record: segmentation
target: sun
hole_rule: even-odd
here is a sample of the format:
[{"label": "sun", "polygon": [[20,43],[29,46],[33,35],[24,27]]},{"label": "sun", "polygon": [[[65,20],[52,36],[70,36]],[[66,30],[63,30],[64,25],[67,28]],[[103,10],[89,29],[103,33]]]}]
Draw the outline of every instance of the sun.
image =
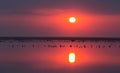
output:
[{"label": "sun", "polygon": [[76,53],[72,52],[70,53],[69,54],[69,63],[73,64],[74,62],[75,64],[75,57],[76,59],[75,54]]},{"label": "sun", "polygon": [[70,23],[75,23],[76,22],[76,18],[74,17],[70,17],[69,20]]}]

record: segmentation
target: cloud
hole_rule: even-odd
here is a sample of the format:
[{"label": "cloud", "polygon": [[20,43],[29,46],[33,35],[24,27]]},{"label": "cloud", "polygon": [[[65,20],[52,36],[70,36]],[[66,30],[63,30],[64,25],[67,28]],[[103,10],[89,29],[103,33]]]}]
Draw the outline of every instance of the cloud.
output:
[{"label": "cloud", "polygon": [[37,9],[47,9],[45,8],[52,9],[69,9],[74,8],[80,10],[82,9],[88,12],[90,12],[102,14],[120,14],[120,7],[119,9],[120,5],[120,0],[101,0],[103,1],[99,0],[1,0],[0,3],[0,10],[4,11],[5,10],[9,10],[8,12],[8,14],[10,10],[12,14],[13,13],[26,13],[24,14],[28,13],[24,10],[28,9],[26,10]]},{"label": "cloud", "polygon": [[0,14],[3,15],[20,15],[18,14],[27,15],[39,15],[43,16],[48,15],[54,15],[64,13],[64,10],[60,9],[53,9],[45,8],[43,9],[10,9],[4,10],[0,10]]}]

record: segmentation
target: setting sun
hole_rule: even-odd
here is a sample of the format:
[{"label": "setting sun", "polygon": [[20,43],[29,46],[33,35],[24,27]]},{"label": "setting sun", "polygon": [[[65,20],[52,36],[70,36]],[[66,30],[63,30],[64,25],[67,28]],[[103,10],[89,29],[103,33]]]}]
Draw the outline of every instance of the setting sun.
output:
[{"label": "setting sun", "polygon": [[75,61],[75,53],[69,53],[69,63],[74,63]]},{"label": "setting sun", "polygon": [[76,18],[74,17],[70,17],[69,20],[70,23],[75,23],[76,22]]}]

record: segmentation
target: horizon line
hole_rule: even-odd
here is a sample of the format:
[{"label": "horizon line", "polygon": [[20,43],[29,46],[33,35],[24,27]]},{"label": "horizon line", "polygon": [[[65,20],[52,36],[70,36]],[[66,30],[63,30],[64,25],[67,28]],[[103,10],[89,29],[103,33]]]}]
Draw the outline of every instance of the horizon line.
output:
[{"label": "horizon line", "polygon": [[0,37],[0,40],[12,40],[10,39],[17,40],[28,40],[32,39],[37,40],[120,40],[120,37],[12,37],[7,36],[3,37]]}]

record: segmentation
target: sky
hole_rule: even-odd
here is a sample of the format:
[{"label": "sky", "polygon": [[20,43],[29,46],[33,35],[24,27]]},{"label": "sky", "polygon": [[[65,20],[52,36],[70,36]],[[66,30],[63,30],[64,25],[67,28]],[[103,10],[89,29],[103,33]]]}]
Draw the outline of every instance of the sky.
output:
[{"label": "sky", "polygon": [[[120,24],[120,0],[76,0],[0,0],[0,36],[35,36],[40,37],[45,36],[49,37],[54,36],[65,36],[70,37],[74,36],[79,37],[120,37],[120,32],[119,34],[120,28],[119,30]],[[68,22],[68,18],[70,17],[72,16],[76,17],[77,21],[75,24],[71,24]]]}]

